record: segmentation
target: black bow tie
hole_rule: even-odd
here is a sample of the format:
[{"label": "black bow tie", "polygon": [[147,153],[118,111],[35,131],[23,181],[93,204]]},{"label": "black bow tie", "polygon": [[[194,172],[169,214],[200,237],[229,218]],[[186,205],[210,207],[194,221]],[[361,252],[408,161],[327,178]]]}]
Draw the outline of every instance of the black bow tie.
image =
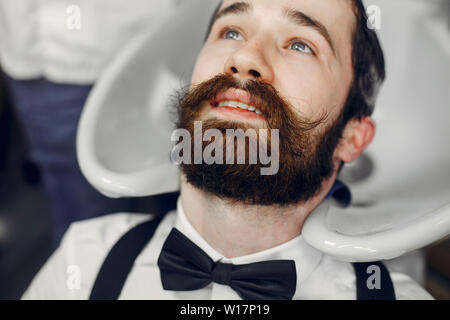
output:
[{"label": "black bow tie", "polygon": [[160,269],[162,283],[164,290],[187,291],[200,289],[213,282],[230,286],[242,299],[255,300],[288,299],[292,299],[295,292],[297,279],[295,262],[291,260],[278,260],[236,265],[219,262],[215,263],[207,254],[174,227],[165,242],[158,260],[158,265]]}]

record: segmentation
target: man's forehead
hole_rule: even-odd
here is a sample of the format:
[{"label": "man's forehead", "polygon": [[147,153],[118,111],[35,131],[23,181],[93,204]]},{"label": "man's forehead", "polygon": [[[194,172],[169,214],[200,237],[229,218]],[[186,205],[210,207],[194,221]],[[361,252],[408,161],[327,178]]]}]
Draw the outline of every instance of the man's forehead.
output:
[{"label": "man's forehead", "polygon": [[353,31],[356,23],[355,16],[353,13],[353,0],[268,0],[223,0],[221,4],[219,12],[223,9],[236,4],[244,4],[248,8],[247,13],[251,14],[260,9],[266,9],[271,12],[277,12],[282,15],[285,12],[292,9],[303,13],[324,25],[330,32],[338,35],[346,31]]},{"label": "man's forehead", "polygon": [[352,37],[356,26],[356,18],[353,7],[353,0],[253,0],[223,0],[215,20],[227,14],[238,14],[248,19],[248,15],[257,15],[261,13],[270,15],[274,14],[292,21],[297,19],[289,19],[289,13],[296,12],[301,24],[305,25],[312,26],[327,40],[335,56],[339,59],[349,60],[351,52]]},{"label": "man's forehead", "polygon": [[316,13],[320,16],[327,16],[331,18],[333,16],[338,16],[343,14],[348,16],[352,9],[353,0],[275,0],[222,0],[221,5],[221,9],[235,3],[246,3],[253,7],[259,7],[259,6],[273,9],[274,8],[288,8],[301,9]]}]

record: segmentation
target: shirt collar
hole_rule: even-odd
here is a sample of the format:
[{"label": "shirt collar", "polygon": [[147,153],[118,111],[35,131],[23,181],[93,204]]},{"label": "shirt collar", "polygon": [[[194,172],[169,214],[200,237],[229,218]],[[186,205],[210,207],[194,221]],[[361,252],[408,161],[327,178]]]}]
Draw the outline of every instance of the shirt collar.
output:
[{"label": "shirt collar", "polygon": [[[295,261],[298,274],[298,283],[304,281],[317,266],[323,254],[319,251],[312,247],[304,241],[302,235],[300,235],[280,245],[255,253],[243,256],[232,258],[227,258],[210,246],[208,242],[202,237],[192,225],[185,214],[182,205],[181,198],[178,198],[177,205],[177,216],[175,222],[175,227],[204,251],[215,262],[220,261],[224,263],[243,264],[269,260],[275,260],[286,259]],[[337,179],[324,201],[328,201],[332,197],[341,205],[347,207],[351,201],[351,194],[350,190],[345,184]],[[322,210],[323,206],[318,206],[311,214],[316,210]]]},{"label": "shirt collar", "polygon": [[318,265],[323,254],[306,243],[300,235],[280,245],[255,253],[243,256],[232,258],[227,258],[210,246],[197,231],[192,225],[185,214],[181,202],[181,198],[179,198],[177,204],[177,215],[175,223],[175,227],[197,245],[215,262],[220,261],[224,263],[243,264],[271,260],[294,260],[296,265],[297,273],[297,280],[298,284],[306,280],[311,273]]},{"label": "shirt collar", "polygon": [[[176,212],[168,213],[161,223],[160,230],[157,234],[158,239],[157,243],[146,247],[136,261],[137,264],[146,265],[150,264],[155,265],[161,250],[161,248],[171,229],[175,227],[199,247],[215,262],[220,261],[225,263],[242,264],[271,260],[275,260],[286,259],[295,261],[297,272],[297,289],[302,282],[306,280],[318,265],[324,253],[322,253],[305,242],[301,234],[289,241],[275,247],[252,254],[229,259],[225,257],[209,245],[206,241],[197,231],[192,225],[186,216],[181,203],[181,196],[177,201],[177,208]],[[323,202],[333,201],[330,198],[332,197],[342,204],[349,203],[350,197],[350,191],[344,184],[337,181]],[[320,205],[310,214],[314,214],[314,211],[327,209],[327,205]]]}]

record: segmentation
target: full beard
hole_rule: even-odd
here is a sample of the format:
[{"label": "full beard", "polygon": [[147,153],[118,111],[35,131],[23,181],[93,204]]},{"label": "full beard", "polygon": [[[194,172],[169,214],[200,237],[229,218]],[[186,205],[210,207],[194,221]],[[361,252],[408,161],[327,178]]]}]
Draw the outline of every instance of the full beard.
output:
[{"label": "full beard", "polygon": [[[213,100],[219,92],[232,88],[242,89],[261,100],[264,105],[264,115],[266,119],[260,128],[279,129],[279,148],[277,148],[279,163],[278,173],[271,175],[261,175],[261,169],[267,166],[260,163],[249,164],[249,144],[246,144],[246,164],[237,164],[236,158],[233,164],[204,163],[196,164],[192,161],[188,163],[181,163],[181,169],[188,183],[201,190],[230,202],[248,205],[285,206],[304,202],[315,196],[320,190],[324,180],[330,178],[334,171],[333,153],[340,139],[344,126],[341,116],[329,126],[324,125],[327,115],[322,115],[319,120],[313,121],[303,119],[296,114],[290,104],[280,97],[277,91],[269,84],[252,80],[242,84],[230,75],[221,74],[181,94],[177,106],[178,116],[177,127],[187,130],[194,137],[194,121],[202,121],[203,132],[214,128],[222,132],[224,142],[226,129],[241,129],[245,131],[250,128],[259,130],[248,123],[240,121],[232,121],[214,118],[203,119],[205,108],[205,103]],[[267,150],[271,150],[271,136],[268,132],[266,140]],[[214,141],[201,141],[203,150]],[[233,156],[238,157],[236,148]],[[194,141],[190,150],[194,150]],[[257,139],[262,138],[258,133]]]}]

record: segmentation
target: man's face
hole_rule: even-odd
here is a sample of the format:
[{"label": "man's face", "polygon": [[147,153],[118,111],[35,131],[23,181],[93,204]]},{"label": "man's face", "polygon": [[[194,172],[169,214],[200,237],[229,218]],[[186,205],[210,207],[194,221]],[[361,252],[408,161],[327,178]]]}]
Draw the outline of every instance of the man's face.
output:
[{"label": "man's face", "polygon": [[[330,116],[329,121],[335,120],[341,112],[353,79],[352,60],[352,38],[355,22],[351,1],[335,0],[250,0],[241,2],[237,0],[224,0],[219,11],[234,4],[247,4],[236,6],[237,10],[230,10],[216,20],[195,66],[191,82],[192,86],[208,80],[221,73],[228,73],[240,80],[255,79],[252,69],[260,74],[259,80],[270,84],[291,104],[297,114],[308,119],[314,119],[327,112]],[[314,27],[308,17],[322,25]],[[303,17],[296,13],[302,13]]]},{"label": "man's face", "polygon": [[[241,2],[234,0],[224,0],[194,69],[190,90],[180,104],[180,117],[179,126],[193,132],[193,120],[202,120],[206,124],[203,129],[216,128],[223,132],[228,128],[274,128],[280,130],[280,171],[274,176],[261,176],[254,165],[227,165],[183,164],[182,168],[188,182],[201,189],[224,198],[249,204],[273,205],[285,205],[308,200],[320,190],[323,180],[330,177],[339,161],[333,154],[342,132],[342,125],[339,119],[351,85],[353,73],[351,61],[352,53],[351,45],[355,19],[350,1],[334,0],[276,0],[257,0]],[[260,108],[261,113],[239,110],[228,105],[230,99]]]}]

